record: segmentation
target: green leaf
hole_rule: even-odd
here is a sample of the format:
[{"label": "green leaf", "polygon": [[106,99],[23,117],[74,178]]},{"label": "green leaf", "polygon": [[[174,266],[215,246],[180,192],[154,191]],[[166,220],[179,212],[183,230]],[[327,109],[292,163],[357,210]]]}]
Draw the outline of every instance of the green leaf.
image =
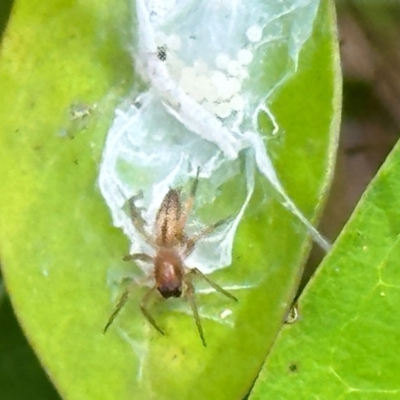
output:
[{"label": "green leaf", "polygon": [[[192,317],[178,311],[179,298],[154,305],[154,315],[167,334],[165,338],[150,327],[138,310],[138,305],[147,288],[138,287],[111,330],[104,336],[102,330],[112,309],[107,277],[116,271],[128,273],[138,270],[121,260],[128,250],[128,241],[121,231],[112,226],[110,215],[96,185],[98,170],[106,133],[111,123],[113,109],[132,88],[132,69],[128,53],[130,29],[126,4],[111,2],[60,2],[16,2],[2,50],[0,72],[3,96],[0,102],[0,174],[2,178],[0,197],[0,246],[5,280],[17,315],[32,345],[62,396],[72,399],[144,398],[168,399],[241,398],[251,386],[287,314],[310,244],[305,226],[281,204],[280,198],[260,175],[256,180],[256,189],[236,236],[232,266],[214,273],[211,278],[220,285],[251,286],[235,293],[240,301],[236,305],[216,293],[197,296],[201,314],[207,311],[217,315],[228,308],[234,313],[224,323],[202,318],[208,348],[202,346]],[[310,38],[301,52],[296,72],[269,100],[269,106],[280,125],[282,135],[268,140],[269,150],[280,179],[289,196],[310,221],[317,221],[331,177],[338,127],[340,81],[333,13],[329,3],[321,2]],[[288,68],[277,58],[266,60],[271,69]],[[146,342],[135,340],[136,330],[146,330]],[[261,121],[265,132],[269,132],[269,122]]]},{"label": "green leaf", "polygon": [[400,325],[396,310],[400,300],[400,287],[397,281],[400,277],[400,215],[398,211],[398,195],[400,188],[400,147],[398,143],[363,196],[352,216],[335,243],[331,253],[326,257],[317,274],[306,289],[299,302],[301,317],[298,323],[284,328],[280,335],[256,385],[251,399],[283,398],[360,399],[386,399],[399,397],[398,378],[400,363],[396,349],[400,339]]}]

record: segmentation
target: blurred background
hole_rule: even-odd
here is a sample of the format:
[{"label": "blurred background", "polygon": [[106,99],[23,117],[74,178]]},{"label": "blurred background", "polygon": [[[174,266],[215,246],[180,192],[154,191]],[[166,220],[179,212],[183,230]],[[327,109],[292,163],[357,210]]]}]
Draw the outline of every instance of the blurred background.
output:
[{"label": "blurred background", "polygon": [[[319,229],[332,243],[338,235],[351,214],[363,192],[382,164],[396,142],[400,129],[400,2],[376,0],[336,0],[343,79],[343,114],[335,177]],[[26,340],[14,315],[0,276],[0,399],[5,400],[47,400],[60,399]],[[324,255],[318,247],[314,247],[306,267],[300,290],[303,288],[317,267]],[[0,5],[0,34],[2,38],[12,11],[12,0],[1,0]]]},{"label": "blurred background", "polygon": [[[341,61],[343,77],[343,103],[341,128],[334,180],[319,228],[320,232],[333,242],[349,218],[367,186],[378,170],[397,141],[400,129],[400,2],[375,0],[336,0],[336,5]],[[307,264],[300,289],[302,289],[314,272],[324,255],[320,247],[314,246]]]}]

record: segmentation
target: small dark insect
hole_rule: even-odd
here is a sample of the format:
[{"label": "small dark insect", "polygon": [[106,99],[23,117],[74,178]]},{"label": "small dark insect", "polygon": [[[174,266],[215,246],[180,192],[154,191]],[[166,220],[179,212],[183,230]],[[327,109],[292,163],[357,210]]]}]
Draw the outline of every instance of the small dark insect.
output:
[{"label": "small dark insect", "polygon": [[[155,249],[156,254],[153,258],[147,254],[139,253],[125,256],[124,260],[140,260],[154,264],[154,285],[144,296],[140,305],[140,309],[145,317],[157,331],[164,335],[163,331],[150,314],[147,308],[150,299],[158,291],[163,298],[176,297],[182,297],[187,300],[192,310],[199,334],[205,347],[206,343],[195,299],[195,293],[192,281],[193,275],[198,274],[212,287],[217,291],[233,300],[238,301],[235,297],[211,280],[196,268],[191,269],[184,265],[185,258],[193,251],[196,244],[199,240],[209,235],[218,227],[225,223],[227,219],[221,220],[205,228],[196,235],[189,237],[185,232],[185,227],[188,217],[193,206],[198,183],[199,169],[196,178],[193,183],[189,198],[182,204],[179,189],[170,189],[165,196],[157,213],[153,236],[148,235],[144,228],[145,222],[141,215],[140,210],[134,205],[135,197],[131,199],[130,204],[131,219],[134,225],[143,238]],[[123,293],[104,329],[105,333],[119,312],[128,300],[129,294],[129,289]]]},{"label": "small dark insect", "polygon": [[167,50],[166,46],[161,46],[157,47],[157,57],[162,61],[166,61],[167,57]]},{"label": "small dark insect", "polygon": [[289,365],[289,372],[293,373],[297,373],[298,371],[298,367],[296,363],[293,363]]}]

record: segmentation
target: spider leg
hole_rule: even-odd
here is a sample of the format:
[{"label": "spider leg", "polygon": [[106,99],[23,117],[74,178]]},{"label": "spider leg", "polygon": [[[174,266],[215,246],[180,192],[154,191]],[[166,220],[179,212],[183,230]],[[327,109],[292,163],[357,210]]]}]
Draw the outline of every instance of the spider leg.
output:
[{"label": "spider leg", "polygon": [[198,167],[197,170],[196,177],[192,185],[190,196],[194,198],[196,194],[199,178],[200,171],[200,167]]},{"label": "spider leg", "polygon": [[151,298],[155,293],[157,289],[156,287],[153,287],[145,294],[141,301],[140,306],[141,311],[144,316],[151,324],[155,329],[163,335],[166,335],[163,331],[158,325],[147,309],[148,304]]},{"label": "spider leg", "polygon": [[209,278],[198,269],[197,268],[193,268],[188,272],[188,276],[190,274],[197,274],[203,278],[207,283],[217,291],[229,298],[235,301],[238,301],[238,299],[230,293],[217,284]]},{"label": "spider leg", "polygon": [[128,202],[131,219],[132,222],[134,226],[139,233],[143,238],[147,242],[152,244],[153,240],[150,235],[146,232],[145,227],[146,223],[142,215],[141,210],[140,208],[135,205],[135,201],[141,198],[142,194],[140,193],[136,195],[131,197],[127,202]]},{"label": "spider leg", "polygon": [[129,254],[123,257],[123,260],[126,261],[134,260],[138,260],[150,263],[153,262],[153,258],[150,256],[144,253],[136,253],[132,254]]},{"label": "spider leg", "polygon": [[199,240],[210,235],[212,233],[219,227],[232,219],[232,217],[231,216],[224,219],[218,221],[204,228],[202,231],[195,235],[191,238],[187,238],[186,242],[186,247],[184,252],[184,256],[187,257],[193,251],[194,247]]},{"label": "spider leg", "polygon": [[195,298],[195,293],[193,284],[191,282],[191,276],[189,272],[185,277],[186,288],[185,292],[184,297],[188,302],[192,310],[193,314],[199,334],[201,339],[204,346],[205,347],[207,346],[204,335],[203,329],[201,324],[201,320],[199,315]]},{"label": "spider leg", "polygon": [[[185,202],[184,204],[183,211],[181,215],[177,224],[178,227],[177,232],[184,232],[184,230],[186,223],[194,204],[195,197],[197,190],[199,179],[200,167],[198,167],[196,177],[193,182],[191,190],[189,196]],[[182,236],[183,237],[178,237],[178,240],[182,243],[183,240],[184,242],[184,237]]]},{"label": "spider leg", "polygon": [[130,290],[128,288],[123,294],[116,305],[114,310],[109,319],[103,330],[104,335],[120,311],[126,303],[129,297]]},{"label": "spider leg", "polygon": [[[115,308],[106,325],[103,330],[103,333],[106,333],[108,329],[113,322],[116,317],[128,300],[130,292],[130,288],[128,288],[122,295],[115,307]],[[144,253],[136,253],[134,254],[128,255],[124,257],[123,258],[124,261],[133,260],[140,260],[149,262],[153,262],[153,258],[148,255]]]}]

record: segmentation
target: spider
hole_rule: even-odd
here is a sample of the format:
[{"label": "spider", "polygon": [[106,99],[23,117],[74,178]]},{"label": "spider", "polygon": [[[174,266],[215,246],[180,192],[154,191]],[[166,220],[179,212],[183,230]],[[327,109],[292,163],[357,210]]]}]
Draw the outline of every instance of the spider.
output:
[{"label": "spider", "polygon": [[[154,257],[144,253],[136,253],[125,256],[122,260],[139,260],[153,264],[154,285],[144,296],[140,304],[140,309],[144,316],[157,331],[164,335],[164,331],[159,326],[148,310],[149,301],[157,291],[166,299],[173,297],[180,297],[187,300],[192,310],[200,338],[205,347],[206,343],[202,326],[196,303],[194,286],[192,282],[193,274],[202,277],[212,288],[231,299],[237,301],[237,298],[225,290],[206,276],[198,268],[188,268],[183,261],[192,253],[197,242],[211,233],[228,220],[226,219],[220,220],[191,237],[185,233],[185,226],[190,213],[193,207],[198,184],[200,170],[198,169],[196,177],[192,185],[189,197],[182,204],[181,195],[181,190],[170,188],[162,202],[156,216],[153,235],[149,235],[145,229],[146,223],[142,217],[140,210],[135,205],[136,195],[129,200],[131,219],[133,224],[143,239],[153,247],[156,253]],[[104,329],[105,333],[129,298],[129,289],[127,289],[120,298]]]}]

